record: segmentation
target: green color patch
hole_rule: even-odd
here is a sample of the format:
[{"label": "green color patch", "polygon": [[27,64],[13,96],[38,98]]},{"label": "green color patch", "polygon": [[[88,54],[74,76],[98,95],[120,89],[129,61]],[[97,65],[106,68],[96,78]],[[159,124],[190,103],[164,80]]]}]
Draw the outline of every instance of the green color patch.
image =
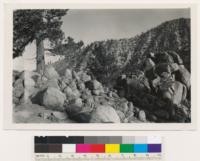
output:
[{"label": "green color patch", "polygon": [[133,144],[120,144],[120,153],[133,153],[134,149],[132,148],[134,147]]}]

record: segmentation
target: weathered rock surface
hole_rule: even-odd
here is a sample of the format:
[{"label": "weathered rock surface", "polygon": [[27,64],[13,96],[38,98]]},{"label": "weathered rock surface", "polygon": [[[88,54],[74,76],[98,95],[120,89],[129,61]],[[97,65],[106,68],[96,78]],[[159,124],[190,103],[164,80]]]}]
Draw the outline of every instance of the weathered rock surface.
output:
[{"label": "weathered rock surface", "polygon": [[64,76],[68,79],[72,79],[72,71],[70,69],[66,69]]},{"label": "weathered rock surface", "polygon": [[177,73],[176,72],[176,77],[178,81],[182,82],[185,86],[186,85],[187,88],[190,89],[191,83],[190,78],[190,74],[188,70],[183,66],[179,66],[179,69]]},{"label": "weathered rock surface", "polygon": [[181,83],[176,81],[174,82],[163,82],[163,83],[159,89],[160,91],[161,97],[165,100],[167,100],[173,103],[174,104],[179,105],[185,98],[186,100],[187,91],[186,87]]},{"label": "weathered rock surface", "polygon": [[85,83],[86,87],[87,88],[91,90],[95,90],[102,89],[102,87],[101,83],[96,80],[90,80],[92,81],[88,81]]},{"label": "weathered rock surface", "polygon": [[175,63],[179,64],[180,65],[184,64],[183,63],[183,61],[179,55],[174,51],[168,51],[168,52],[172,57]]},{"label": "weathered rock surface", "polygon": [[93,109],[85,109],[80,106],[79,106],[72,104],[70,106],[69,104],[66,108],[66,111],[70,119],[74,120],[80,123],[88,123],[90,121],[91,117],[91,110]]},{"label": "weathered rock surface", "polygon": [[69,119],[66,113],[62,112],[61,112],[50,110],[43,106],[40,106],[36,104],[26,103],[27,104],[22,104],[18,106],[17,105],[14,109],[13,115],[13,119],[15,123],[74,123],[75,121]]},{"label": "weathered rock surface", "polygon": [[81,71],[78,73],[77,73],[80,78],[81,81],[86,82],[90,81],[91,80],[91,76],[87,75],[85,72]]},{"label": "weathered rock surface", "polygon": [[55,88],[60,89],[59,85],[58,84],[58,79],[54,78],[53,79],[47,80],[45,85],[44,86],[46,85],[46,89],[47,87],[51,87]]},{"label": "weathered rock surface", "polygon": [[92,112],[91,116],[90,123],[120,123],[120,119],[118,115],[114,109],[110,106],[98,106],[95,111]]},{"label": "weathered rock surface", "polygon": [[49,66],[45,68],[44,75],[46,77],[49,79],[52,79],[60,77],[59,76],[59,75],[55,69],[53,68],[55,67]]},{"label": "weathered rock surface", "polygon": [[43,105],[48,108],[53,110],[57,110],[60,111],[64,110],[64,104],[66,97],[63,93],[56,88],[52,87],[48,87],[46,91],[44,92],[43,101]]},{"label": "weathered rock surface", "polygon": [[147,58],[144,65],[145,67],[144,66],[144,71],[148,71],[156,66],[155,65],[155,64],[151,58]]},{"label": "weathered rock surface", "polygon": [[[145,122],[149,119],[157,122],[169,122],[173,121],[178,122],[183,122],[190,119],[190,112],[187,112],[191,105],[188,103],[190,98],[190,85],[191,87],[190,78],[190,74],[183,64],[183,61],[177,53],[173,51],[169,51],[167,52],[162,52],[154,54],[149,54],[149,55],[144,62],[143,71],[137,70],[137,72],[133,73],[122,74],[117,80],[115,89],[116,88],[120,97],[124,97],[133,102],[133,104],[141,108],[141,111],[145,109],[144,113],[142,112],[135,112],[135,114],[141,121]],[[183,107],[186,101],[186,108],[176,108],[179,107]],[[142,115],[147,113],[147,117]]]},{"label": "weathered rock surface", "polygon": [[146,115],[144,111],[142,110],[140,111],[139,112],[139,120],[145,122],[146,122]]}]

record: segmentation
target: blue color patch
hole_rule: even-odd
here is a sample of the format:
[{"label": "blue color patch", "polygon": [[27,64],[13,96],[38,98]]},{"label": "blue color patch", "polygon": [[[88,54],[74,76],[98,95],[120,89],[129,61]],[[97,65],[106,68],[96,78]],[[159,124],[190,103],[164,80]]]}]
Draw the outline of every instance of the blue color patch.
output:
[{"label": "blue color patch", "polygon": [[147,144],[134,144],[133,147],[134,145],[133,150],[134,148],[134,153],[147,153],[148,152],[148,148]]}]

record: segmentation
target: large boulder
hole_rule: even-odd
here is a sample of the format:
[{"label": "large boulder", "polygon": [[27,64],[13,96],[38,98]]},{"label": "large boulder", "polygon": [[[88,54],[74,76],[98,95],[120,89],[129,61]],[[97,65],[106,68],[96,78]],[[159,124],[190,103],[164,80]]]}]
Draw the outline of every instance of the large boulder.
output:
[{"label": "large boulder", "polygon": [[144,67],[144,71],[148,71],[154,67],[155,65],[155,64],[151,58],[147,58],[145,61]]},{"label": "large boulder", "polygon": [[84,109],[83,107],[73,104],[71,104],[66,107],[66,111],[68,115],[69,118],[76,121],[80,123],[88,123],[91,117],[91,109],[87,108],[89,109]]},{"label": "large boulder", "polygon": [[58,84],[58,82],[59,84],[58,79],[54,78],[54,79],[47,80],[46,84],[44,85],[47,87],[53,87],[59,89],[60,89],[60,88]]},{"label": "large boulder", "polygon": [[75,99],[71,102],[71,103],[77,106],[82,107],[83,103],[81,98],[77,98]]},{"label": "large boulder", "polygon": [[73,70],[72,73],[72,78],[78,81],[80,80],[80,78],[77,72]]},{"label": "large boulder", "polygon": [[45,68],[44,72],[44,76],[49,79],[59,78],[59,75],[53,66],[49,66]]},{"label": "large boulder", "polygon": [[92,93],[94,95],[99,96],[101,92],[100,90],[93,90]]},{"label": "large boulder", "polygon": [[27,87],[34,87],[36,83],[35,82],[31,77],[25,77],[24,82],[24,86]]},{"label": "large boulder", "polygon": [[174,63],[170,64],[170,66],[171,72],[175,72],[179,70],[179,65],[177,63]]},{"label": "large boulder", "polygon": [[52,114],[54,117],[60,120],[66,120],[68,117],[69,116],[65,113],[67,112],[53,111]]},{"label": "large boulder", "polygon": [[139,120],[143,122],[146,122],[146,114],[142,109],[140,112],[139,110],[138,116]]},{"label": "large boulder", "polygon": [[24,81],[21,79],[17,79],[14,83],[13,92],[13,96],[19,98],[23,95],[24,91]]},{"label": "large boulder", "polygon": [[167,100],[176,105],[178,105],[182,102],[181,101],[185,100],[187,95],[187,91],[186,86],[181,83],[177,81],[173,82],[161,82],[161,84],[159,88],[160,96],[165,100]]},{"label": "large boulder", "polygon": [[73,91],[70,87],[67,86],[64,90],[64,92],[66,96],[68,101],[73,101],[71,100],[75,99]]},{"label": "large boulder", "polygon": [[151,83],[152,89],[156,92],[157,92],[159,84],[160,84],[161,78],[159,77],[156,78],[151,81]]},{"label": "large boulder", "polygon": [[103,88],[101,83],[99,81],[95,80],[90,80],[92,81],[87,81],[85,84],[86,88],[90,89],[91,90],[95,90],[102,89]]},{"label": "large boulder", "polygon": [[93,80],[93,90],[95,90],[102,89],[102,85],[99,81],[95,80]]},{"label": "large boulder", "polygon": [[65,72],[64,76],[68,79],[72,79],[72,71],[70,69],[66,69]]},{"label": "large boulder", "polygon": [[59,90],[60,90],[60,86],[58,85],[59,83],[58,79],[54,78],[46,80],[39,82],[41,83],[37,82],[37,86],[34,88],[28,88],[27,91],[29,91],[29,97],[31,97],[32,102],[36,104],[43,105],[42,101],[44,93],[44,90],[45,92],[47,88],[55,88]]},{"label": "large boulder", "polygon": [[71,88],[67,86],[64,90],[64,92],[66,95],[68,97],[74,94],[73,93],[73,92]]},{"label": "large boulder", "polygon": [[32,98],[36,96],[35,95],[39,92],[39,89],[34,87],[25,87],[24,92],[24,102],[26,102],[26,103],[31,101]]},{"label": "large boulder", "polygon": [[188,70],[183,66],[179,66],[179,69],[176,74],[176,80],[180,81],[181,82],[185,85],[186,85],[186,86],[189,90],[191,85],[190,78],[190,74]]},{"label": "large boulder", "polygon": [[64,92],[66,96],[66,97],[69,102],[74,100],[75,99],[79,98],[80,96],[80,92],[76,89],[77,90],[72,90],[68,85],[64,90]]},{"label": "large boulder", "polygon": [[118,110],[116,111],[122,123],[123,122],[124,122],[126,116],[125,115],[122,111]]},{"label": "large boulder", "polygon": [[78,82],[77,85],[78,90],[83,91],[85,88],[85,84],[82,82]]},{"label": "large boulder", "polygon": [[62,81],[63,86],[66,86],[70,84],[72,80],[67,78],[63,76],[60,80]]},{"label": "large boulder", "polygon": [[122,101],[124,102],[119,102],[117,107],[116,105],[116,109],[122,112],[126,115],[126,114],[129,109],[128,102],[126,101]]},{"label": "large boulder", "polygon": [[79,98],[81,96],[81,92],[80,94],[79,90],[75,89],[77,90],[73,90],[73,93],[75,94],[73,94],[75,98]]},{"label": "large boulder", "polygon": [[183,61],[179,55],[174,51],[168,51],[168,52],[172,57],[175,63],[179,64],[179,65],[183,64]]},{"label": "large boulder", "polygon": [[63,80],[63,78],[59,79],[58,80],[58,85],[62,91],[65,89],[68,84]]},{"label": "large boulder", "polygon": [[91,91],[88,89],[84,89],[86,90],[82,91],[81,98],[83,99],[87,99],[87,98],[92,96]]},{"label": "large boulder", "polygon": [[98,96],[104,94],[104,92],[103,88],[99,88],[101,89],[92,90],[92,94]]},{"label": "large boulder", "polygon": [[65,94],[64,94],[59,90],[56,88],[52,87],[48,87],[46,91],[44,92],[43,101],[43,105],[48,108],[53,110],[57,110],[61,111],[64,109],[63,105],[64,107],[64,103],[66,98]]},{"label": "large boulder", "polygon": [[40,79],[41,79],[41,75],[39,73],[32,71],[24,71],[23,73],[23,77],[25,86],[36,86],[36,84],[39,78]]},{"label": "large boulder", "polygon": [[81,81],[86,82],[90,81],[91,80],[91,76],[87,75],[85,72],[81,71],[78,73],[77,73]]},{"label": "large boulder", "polygon": [[75,121],[70,120],[65,112],[54,111],[46,108],[44,106],[40,106],[36,104],[26,103],[16,106],[16,107],[13,112],[13,121],[16,123],[62,123],[72,123]]},{"label": "large boulder", "polygon": [[88,97],[84,99],[84,106],[87,107],[93,107],[94,105],[94,98],[92,96],[88,96]]},{"label": "large boulder", "polygon": [[167,73],[171,74],[171,68],[169,63],[160,63],[158,64],[157,64],[155,68],[155,72],[157,75],[162,76],[162,73]]},{"label": "large boulder", "polygon": [[120,123],[120,119],[116,111],[110,106],[106,106],[100,105],[102,106],[99,106],[92,112],[91,117],[90,123]]},{"label": "large boulder", "polygon": [[128,111],[130,112],[134,112],[134,106],[132,102],[128,102]]},{"label": "large boulder", "polygon": [[69,83],[69,87],[73,90],[76,90],[77,88],[76,82],[73,80]]},{"label": "large boulder", "polygon": [[158,63],[174,63],[173,57],[166,52],[160,52],[162,53],[157,53],[155,56],[155,61],[156,65]]}]

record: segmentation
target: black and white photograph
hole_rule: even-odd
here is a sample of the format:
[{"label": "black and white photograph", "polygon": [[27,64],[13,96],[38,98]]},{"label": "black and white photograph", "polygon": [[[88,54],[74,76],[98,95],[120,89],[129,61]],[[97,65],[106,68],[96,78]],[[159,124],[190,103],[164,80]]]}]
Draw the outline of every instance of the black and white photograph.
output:
[{"label": "black and white photograph", "polygon": [[52,123],[56,124],[97,123],[120,123],[124,124],[147,123],[182,123],[187,124],[192,122],[191,113],[192,109],[191,102],[191,15],[190,8],[182,8],[108,9],[55,9],[17,9],[13,10],[12,76],[12,117],[13,123],[20,124],[43,123],[48,124]]}]

